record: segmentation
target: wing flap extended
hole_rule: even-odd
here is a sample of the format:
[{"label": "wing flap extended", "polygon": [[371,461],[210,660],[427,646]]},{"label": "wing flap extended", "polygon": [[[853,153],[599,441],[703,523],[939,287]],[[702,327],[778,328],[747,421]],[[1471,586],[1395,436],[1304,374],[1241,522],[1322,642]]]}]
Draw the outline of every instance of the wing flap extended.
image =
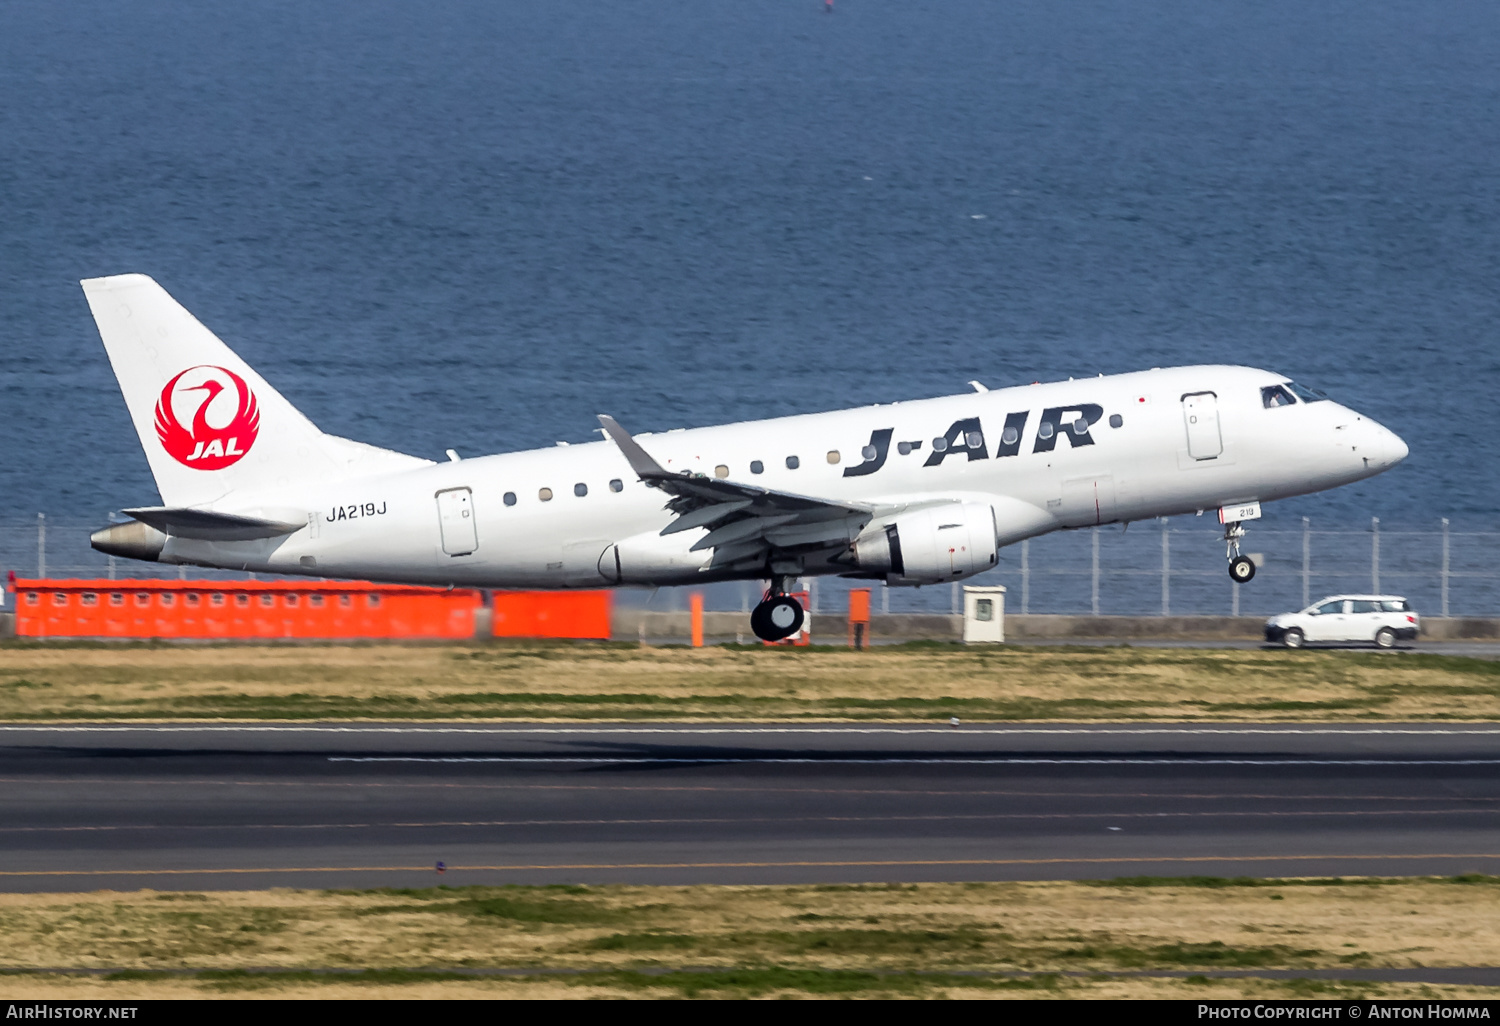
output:
[{"label": "wing flap extended", "polygon": [[665,507],[678,516],[659,533],[667,535],[698,528],[709,528],[709,533],[695,542],[691,550],[715,549],[713,564],[717,566],[760,558],[791,547],[846,545],[876,513],[876,507],[865,503],[840,501],[796,494],[689,472],[670,473],[611,417],[600,414],[599,422],[641,480],[671,496]]}]

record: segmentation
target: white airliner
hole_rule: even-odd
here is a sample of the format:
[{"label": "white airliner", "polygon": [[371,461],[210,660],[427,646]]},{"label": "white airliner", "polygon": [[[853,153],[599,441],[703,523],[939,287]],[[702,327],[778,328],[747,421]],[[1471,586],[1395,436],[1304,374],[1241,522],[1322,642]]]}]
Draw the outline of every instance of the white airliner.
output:
[{"label": "white airliner", "polygon": [[1236,366],[1190,366],[1000,389],[847,410],[635,436],[604,415],[600,442],[434,462],[323,433],[150,278],[134,274],[85,280],[83,287],[164,503],[124,511],[135,519],[94,533],[94,548],[133,559],[239,570],[438,585],[552,589],[759,580],[770,584],[750,620],[756,635],[774,641],[799,631],[804,613],[787,588],[799,577],[834,574],[911,587],[960,580],[996,566],[1000,547],[1057,530],[1217,509],[1223,523],[1232,578],[1248,582],[1256,567],[1238,551],[1243,521],[1258,518],[1262,502],[1326,489],[1379,474],[1408,455],[1402,440],[1380,424],[1276,373]]}]

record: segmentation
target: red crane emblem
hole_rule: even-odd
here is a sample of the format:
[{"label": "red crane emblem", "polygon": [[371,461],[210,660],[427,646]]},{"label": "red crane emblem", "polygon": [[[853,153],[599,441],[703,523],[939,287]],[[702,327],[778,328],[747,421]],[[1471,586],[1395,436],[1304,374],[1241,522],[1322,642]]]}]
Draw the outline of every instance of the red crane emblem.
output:
[{"label": "red crane emblem", "polygon": [[[225,368],[201,364],[180,372],[163,388],[155,408],[155,428],[164,449],[180,463],[195,470],[219,470],[234,464],[250,450],[258,434],[259,412],[254,395],[241,377]],[[192,410],[190,427],[184,427],[177,413]],[[195,407],[185,393],[205,392]],[[191,385],[184,384],[185,378],[199,383]]]}]

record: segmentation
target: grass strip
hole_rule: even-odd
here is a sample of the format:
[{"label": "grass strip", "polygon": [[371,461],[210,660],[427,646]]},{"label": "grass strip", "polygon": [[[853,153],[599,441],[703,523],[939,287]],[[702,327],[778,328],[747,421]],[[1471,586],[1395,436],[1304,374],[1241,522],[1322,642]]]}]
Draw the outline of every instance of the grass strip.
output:
[{"label": "grass strip", "polygon": [[1060,721],[1467,721],[1500,719],[1500,661],[1417,653],[1002,646],[980,649],[923,642],[875,649],[651,648],[605,643],[499,642],[472,646],[317,645],[279,646],[58,645],[13,642],[0,647],[0,722],[273,720],[560,721],[947,721],[952,715],[969,722]]}]

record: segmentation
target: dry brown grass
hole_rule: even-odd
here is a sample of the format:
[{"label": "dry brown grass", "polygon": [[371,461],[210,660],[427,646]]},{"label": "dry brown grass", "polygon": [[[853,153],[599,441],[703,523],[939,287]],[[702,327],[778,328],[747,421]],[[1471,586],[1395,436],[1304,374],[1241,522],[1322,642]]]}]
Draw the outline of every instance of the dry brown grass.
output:
[{"label": "dry brown grass", "polygon": [[929,643],[864,651],[770,649],[731,646],[697,649],[524,642],[470,647],[332,646],[243,647],[125,646],[63,647],[17,644],[0,647],[0,719],[532,719],[861,719],[916,720],[956,715],[969,720],[1487,720],[1500,718],[1500,662],[1423,654],[1069,647],[1056,649],[1003,647],[983,650]]},{"label": "dry brown grass", "polygon": [[[1500,878],[1379,881],[1183,881],[767,887],[460,888],[417,891],[37,894],[0,896],[0,933],[8,939],[0,967],[43,973],[0,976],[0,997],[141,997],[221,993],[245,996],[603,996],[728,995],[1220,997],[1259,996],[1493,996],[1487,988],[1381,983],[1130,978],[1121,972],[1500,965]],[[132,978],[66,977],[44,972],[59,968],[186,970],[278,969],[282,974]],[[452,977],[451,970],[507,967],[569,969],[577,976]],[[377,969],[365,977],[296,975],[298,970]],[[1058,972],[1117,974],[1103,978],[1046,976]]]}]

